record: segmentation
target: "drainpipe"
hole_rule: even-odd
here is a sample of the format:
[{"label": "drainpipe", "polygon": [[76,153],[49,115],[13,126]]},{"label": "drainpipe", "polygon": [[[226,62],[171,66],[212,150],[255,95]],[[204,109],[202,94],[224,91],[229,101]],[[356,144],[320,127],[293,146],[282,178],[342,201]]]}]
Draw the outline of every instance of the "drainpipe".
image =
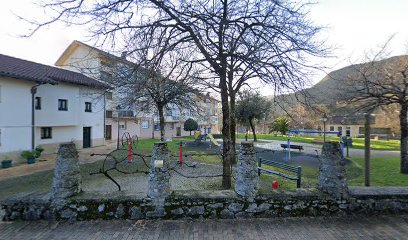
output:
[{"label": "drainpipe", "polygon": [[30,92],[31,92],[32,103],[31,120],[31,149],[34,150],[35,146],[35,95],[37,92],[37,87],[43,84],[44,83],[39,83],[41,84],[37,84],[32,87]]},{"label": "drainpipe", "polygon": [[106,136],[106,90],[103,95],[103,101],[104,99],[103,104],[103,132],[104,130],[103,136],[104,136],[103,140],[103,144],[105,144]]}]

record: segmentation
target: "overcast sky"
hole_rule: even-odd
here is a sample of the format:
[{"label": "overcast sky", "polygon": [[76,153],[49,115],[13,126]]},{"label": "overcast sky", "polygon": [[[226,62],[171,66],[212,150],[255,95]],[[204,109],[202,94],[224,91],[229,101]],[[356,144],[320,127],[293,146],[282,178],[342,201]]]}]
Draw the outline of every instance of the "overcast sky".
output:
[{"label": "overcast sky", "polygon": [[[331,67],[329,71],[348,65],[350,56],[356,62],[364,52],[385,42],[388,37],[395,33],[397,34],[392,43],[392,55],[401,55],[406,53],[408,38],[408,16],[406,12],[408,8],[408,0],[321,0],[312,8],[311,17],[316,24],[329,27],[323,32],[327,43],[338,48],[332,53],[337,57],[326,61]],[[33,4],[34,0],[24,0],[12,1],[2,1],[0,12],[0,53],[41,63],[52,65],[68,45],[74,40],[86,42],[86,32],[78,27],[67,27],[60,24],[55,24],[43,29],[30,38],[23,38],[17,36],[20,34],[27,33],[28,25],[13,14],[18,14],[30,18],[44,15],[43,11]],[[312,79],[315,83],[323,77],[325,73],[319,73]]]}]

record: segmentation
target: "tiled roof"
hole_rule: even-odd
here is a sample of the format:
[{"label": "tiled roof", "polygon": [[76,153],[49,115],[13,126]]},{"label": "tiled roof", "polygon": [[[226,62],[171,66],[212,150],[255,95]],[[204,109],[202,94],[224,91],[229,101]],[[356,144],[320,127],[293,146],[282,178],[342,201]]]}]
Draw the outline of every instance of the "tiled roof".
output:
[{"label": "tiled roof", "polygon": [[3,76],[26,80],[33,81],[41,83],[49,83],[53,84],[61,82],[76,84],[94,87],[99,88],[109,88],[107,85],[96,80],[88,77],[80,73],[75,72],[59,68],[41,64],[0,54],[0,76]]},{"label": "tiled roof", "polygon": [[[363,115],[350,115],[348,116],[333,116],[328,118],[328,124],[337,125],[364,125],[365,121],[365,116]],[[374,116],[370,116],[371,123],[374,124],[375,124],[375,118]]]}]

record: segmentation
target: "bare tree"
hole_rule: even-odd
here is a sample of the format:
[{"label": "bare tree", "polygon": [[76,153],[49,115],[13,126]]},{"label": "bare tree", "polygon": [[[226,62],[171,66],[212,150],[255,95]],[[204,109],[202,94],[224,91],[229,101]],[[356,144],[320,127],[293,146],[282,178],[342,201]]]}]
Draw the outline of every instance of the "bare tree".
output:
[{"label": "bare tree", "polygon": [[128,42],[134,42],[134,51],[138,51],[138,36],[154,32],[160,29],[168,34],[163,36],[169,50],[177,46],[178,49],[189,48],[194,52],[191,62],[199,65],[207,73],[201,75],[201,79],[220,93],[223,116],[222,115],[223,151],[223,188],[231,188],[231,160],[235,152],[235,100],[237,92],[253,78],[274,86],[276,94],[285,89],[296,90],[304,86],[306,73],[314,67],[310,58],[325,55],[322,43],[315,41],[320,29],[307,19],[309,4],[289,1],[265,0],[244,1],[234,0],[218,0],[166,1],[158,0],[122,1],[118,0],[90,1],[57,0],[43,6],[54,13],[48,21],[35,23],[36,29],[59,20],[73,24],[84,24],[90,26],[91,31],[101,44],[121,45],[124,39]]},{"label": "bare tree", "polygon": [[408,104],[408,56],[399,56],[388,58],[384,58],[388,56],[387,47],[391,39],[391,37],[382,48],[377,52],[373,56],[369,57],[366,63],[354,65],[354,71],[347,76],[346,86],[349,92],[346,96],[350,103],[354,104],[356,111],[363,111],[367,113],[371,113],[375,109],[380,106],[399,105],[400,135],[401,173],[408,173],[408,124],[407,120]]},{"label": "bare tree", "polygon": [[194,88],[198,72],[193,65],[191,61],[187,61],[191,55],[189,49],[172,49],[168,48],[165,35],[169,33],[159,31],[151,32],[145,35],[139,35],[139,44],[138,49],[127,57],[133,60],[124,64],[119,64],[114,73],[111,83],[116,89],[121,98],[120,99],[121,104],[131,109],[142,112],[153,108],[157,110],[160,127],[160,139],[164,142],[165,134],[165,111],[171,111],[170,109],[175,106],[181,111],[186,110],[193,115],[199,116],[201,113],[196,103],[198,97],[194,94],[199,91]]}]

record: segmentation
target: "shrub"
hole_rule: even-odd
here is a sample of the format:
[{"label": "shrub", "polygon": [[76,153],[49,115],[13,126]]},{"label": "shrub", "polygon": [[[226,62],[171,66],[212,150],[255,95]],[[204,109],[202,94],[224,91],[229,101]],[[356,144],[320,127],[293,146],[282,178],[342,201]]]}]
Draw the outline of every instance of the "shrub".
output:
[{"label": "shrub", "polygon": [[186,131],[190,131],[190,137],[191,135],[191,131],[194,131],[198,129],[198,123],[193,119],[190,118],[186,120],[184,124],[184,130]]}]

